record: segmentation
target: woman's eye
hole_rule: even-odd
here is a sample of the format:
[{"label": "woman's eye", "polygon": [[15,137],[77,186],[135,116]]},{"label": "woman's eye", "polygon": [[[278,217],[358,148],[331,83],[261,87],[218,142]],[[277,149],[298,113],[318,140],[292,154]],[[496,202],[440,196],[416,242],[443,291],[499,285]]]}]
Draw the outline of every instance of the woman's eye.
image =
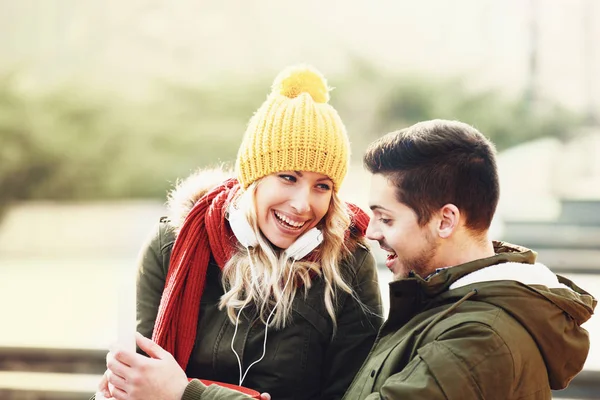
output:
[{"label": "woman's eye", "polygon": [[327,191],[331,190],[331,189],[330,185],[326,184],[318,184],[317,187],[322,190]]},{"label": "woman's eye", "polygon": [[384,224],[387,225],[389,225],[391,223],[391,219],[381,218],[379,218],[379,221]]},{"label": "woman's eye", "polygon": [[280,178],[289,182],[296,182],[297,179],[294,176],[285,174],[280,174],[279,176]]}]

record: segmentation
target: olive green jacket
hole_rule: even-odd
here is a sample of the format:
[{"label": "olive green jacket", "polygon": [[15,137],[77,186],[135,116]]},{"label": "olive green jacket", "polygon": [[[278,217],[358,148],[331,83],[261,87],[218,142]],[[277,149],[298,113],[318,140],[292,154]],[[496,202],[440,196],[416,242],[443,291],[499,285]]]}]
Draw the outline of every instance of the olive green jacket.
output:
[{"label": "olive green jacket", "polygon": [[[243,385],[261,392],[269,392],[275,400],[298,399],[340,399],[349,385],[372,346],[382,322],[381,300],[374,257],[364,245],[358,244],[351,257],[343,262],[342,272],[356,295],[356,299],[344,292],[337,295],[337,331],[324,305],[324,283],[320,277],[314,278],[306,296],[300,291],[293,303],[292,323],[282,330],[268,328],[265,358],[250,368]],[[224,294],[219,267],[212,261],[209,265],[204,292],[201,301],[196,341],[186,371],[188,377],[238,384],[240,373],[236,357],[231,348],[235,326],[229,320],[225,311],[218,308],[220,297]],[[137,330],[145,336],[151,337],[169,266],[169,259],[179,224],[185,216],[163,218],[145,246],[140,257],[137,280]],[[252,316],[242,313],[233,345],[240,355],[243,371],[262,356],[266,327]],[[211,395],[224,390],[212,386],[207,389],[197,381],[192,381],[186,391],[182,400],[224,398],[222,394]],[[183,214],[201,193],[188,188],[183,200],[189,203],[184,209]],[[244,396],[226,390],[233,400]],[[181,194],[174,194],[171,199],[182,198]]]},{"label": "olive green jacket", "polygon": [[570,281],[554,274],[541,264],[535,264],[536,253],[518,246],[495,242],[496,255],[439,271],[425,280],[413,275],[390,284],[390,316],[380,331],[376,343],[345,396],[344,400],[387,399],[487,399],[551,399],[551,389],[563,389],[583,367],[590,345],[588,334],[580,325],[590,318],[596,305],[595,299]]}]

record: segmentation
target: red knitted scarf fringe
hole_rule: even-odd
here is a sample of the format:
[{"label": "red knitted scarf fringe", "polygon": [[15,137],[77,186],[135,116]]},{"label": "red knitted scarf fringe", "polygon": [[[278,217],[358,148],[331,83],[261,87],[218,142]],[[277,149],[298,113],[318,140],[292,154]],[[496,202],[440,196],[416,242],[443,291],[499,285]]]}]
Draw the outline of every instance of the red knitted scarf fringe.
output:
[{"label": "red knitted scarf fringe", "polygon": [[[235,179],[229,179],[202,197],[194,206],[186,218],[175,241],[170,260],[170,265],[153,332],[152,340],[171,353],[185,371],[195,342],[200,303],[205,284],[206,272],[212,255],[221,270],[234,252],[236,240],[225,219],[226,207],[240,188]],[[350,228],[355,236],[364,236],[369,220],[368,215],[357,206],[347,203],[353,220]]]}]

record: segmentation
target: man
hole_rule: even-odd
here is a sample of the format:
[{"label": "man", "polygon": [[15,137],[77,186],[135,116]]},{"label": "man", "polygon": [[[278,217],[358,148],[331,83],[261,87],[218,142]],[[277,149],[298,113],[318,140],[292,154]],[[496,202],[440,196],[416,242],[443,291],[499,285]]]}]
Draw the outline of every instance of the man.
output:
[{"label": "man", "polygon": [[488,231],[499,199],[499,188],[494,145],[475,129],[462,122],[435,120],[420,123],[385,136],[371,144],[364,158],[365,167],[372,173],[370,204],[373,215],[366,234],[389,253],[385,264],[394,273],[395,281],[390,284],[390,313],[370,354],[345,395],[346,400],[363,399],[551,399],[551,389],[563,389],[582,368],[589,349],[589,335],[580,325],[591,317],[597,300],[565,278],[555,275],[545,266],[536,262],[536,253],[526,248],[489,240]]}]

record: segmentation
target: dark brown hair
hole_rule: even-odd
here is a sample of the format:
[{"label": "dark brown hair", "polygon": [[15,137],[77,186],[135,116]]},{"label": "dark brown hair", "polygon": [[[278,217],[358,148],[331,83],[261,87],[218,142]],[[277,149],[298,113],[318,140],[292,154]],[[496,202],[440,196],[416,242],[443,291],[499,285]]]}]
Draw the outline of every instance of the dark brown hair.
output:
[{"label": "dark brown hair", "polygon": [[466,217],[466,226],[476,232],[483,232],[489,228],[498,203],[499,191],[495,146],[476,129],[462,122],[442,120],[432,120],[418,123],[408,128],[390,133],[378,139],[369,146],[364,157],[364,164],[370,173],[385,175],[396,187],[396,198],[415,211],[420,225],[427,224],[433,213],[448,203],[454,204]]}]

